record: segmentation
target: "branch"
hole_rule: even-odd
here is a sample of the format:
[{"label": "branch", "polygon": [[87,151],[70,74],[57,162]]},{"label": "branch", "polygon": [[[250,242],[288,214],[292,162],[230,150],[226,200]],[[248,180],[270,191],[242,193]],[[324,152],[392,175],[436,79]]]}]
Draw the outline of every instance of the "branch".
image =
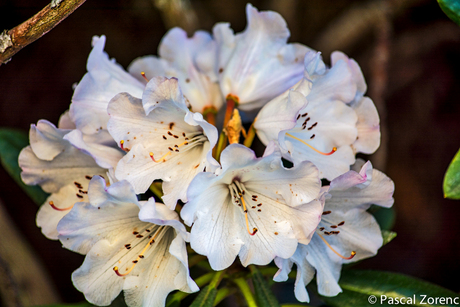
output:
[{"label": "branch", "polygon": [[1,65],[9,61],[13,55],[26,46],[41,37],[52,29],[73,12],[82,4],[87,0],[52,0],[52,2],[35,15],[23,23],[10,30],[5,30],[0,35],[0,65]]}]

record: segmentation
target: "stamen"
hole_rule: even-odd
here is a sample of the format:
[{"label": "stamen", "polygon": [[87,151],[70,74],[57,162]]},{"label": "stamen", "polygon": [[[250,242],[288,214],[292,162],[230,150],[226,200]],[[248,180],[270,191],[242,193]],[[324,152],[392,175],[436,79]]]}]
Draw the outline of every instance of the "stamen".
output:
[{"label": "stamen", "polygon": [[301,142],[309,147],[318,153],[324,155],[330,155],[336,152],[337,150],[337,148],[335,147],[333,147],[331,152],[326,153],[318,150],[319,149],[314,148],[314,147],[303,140],[292,135],[288,133],[286,133],[287,136],[297,140]]},{"label": "stamen", "polygon": [[148,80],[145,74],[146,73],[142,71],[141,74],[144,79],[148,82],[149,82],[149,78]]},{"label": "stamen", "polygon": [[144,254],[148,247],[153,243],[154,243],[155,239],[158,235],[162,229],[164,229],[165,226],[161,226],[157,231],[149,242],[144,248],[138,256],[137,259],[132,262],[134,263],[129,270],[124,273],[120,273],[119,270],[119,268],[117,266],[113,267],[113,269],[118,276],[122,277],[128,275],[134,268],[139,261],[139,260],[144,258]]},{"label": "stamen", "polygon": [[[168,152],[159,159],[157,161],[154,157],[154,156],[153,152],[149,152],[149,154],[152,160],[157,163],[161,162],[165,162],[166,160],[165,158],[173,152],[179,152],[179,150],[177,149],[174,150],[173,148],[169,147],[167,148],[171,151]],[[174,145],[175,148],[180,148],[181,146],[188,145],[189,143],[188,139],[182,143],[178,145]]]},{"label": "stamen", "polygon": [[59,208],[55,206],[53,201],[49,201],[49,205],[55,210],[60,211],[67,211],[72,209],[74,205],[72,205],[66,208]]},{"label": "stamen", "polygon": [[327,246],[337,255],[341,258],[345,260],[351,260],[356,254],[356,252],[354,251],[352,251],[350,256],[348,257],[346,257],[337,252],[325,239],[321,234],[317,233]]},{"label": "stamen", "polygon": [[244,200],[245,199],[241,197],[240,199],[241,199],[243,206],[243,208],[245,216],[246,225],[248,233],[252,236],[256,234],[258,230],[258,229],[254,227],[252,233],[251,232],[249,229],[248,215],[247,212],[246,206]]}]

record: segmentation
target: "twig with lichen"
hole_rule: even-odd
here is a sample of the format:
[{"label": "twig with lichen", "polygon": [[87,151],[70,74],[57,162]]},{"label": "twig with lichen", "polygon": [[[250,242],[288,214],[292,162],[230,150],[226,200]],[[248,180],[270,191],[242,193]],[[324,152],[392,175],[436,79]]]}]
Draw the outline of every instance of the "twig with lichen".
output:
[{"label": "twig with lichen", "polygon": [[53,0],[52,2],[32,17],[23,23],[10,30],[4,30],[0,35],[0,65],[9,61],[13,55],[23,48],[41,37],[52,29],[63,20],[72,13],[82,4],[87,0]]}]

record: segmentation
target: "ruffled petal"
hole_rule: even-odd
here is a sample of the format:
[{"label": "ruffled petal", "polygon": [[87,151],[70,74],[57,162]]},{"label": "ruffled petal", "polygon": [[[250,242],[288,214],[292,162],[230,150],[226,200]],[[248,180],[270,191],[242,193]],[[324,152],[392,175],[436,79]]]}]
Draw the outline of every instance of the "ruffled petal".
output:
[{"label": "ruffled petal", "polygon": [[68,213],[75,203],[88,201],[88,197],[87,194],[89,181],[85,178],[75,178],[75,182],[67,185],[63,187],[56,193],[51,194],[40,208],[37,214],[36,221],[37,226],[41,228],[43,234],[49,239],[58,240],[58,235],[57,226],[60,220]]},{"label": "ruffled petal", "polygon": [[284,130],[289,130],[295,127],[297,121],[297,117],[300,111],[305,108],[308,102],[303,94],[294,90],[290,90],[272,100],[263,107],[258,114],[254,124],[257,134],[262,143],[267,144],[271,141],[277,141],[279,133]]},{"label": "ruffled petal", "polygon": [[52,193],[56,193],[63,187],[73,182],[78,178],[96,175],[104,176],[106,171],[97,165],[93,158],[83,153],[74,147],[69,146],[51,161],[47,161],[38,159],[33,152],[30,145],[22,150],[18,158],[19,164],[22,169],[21,178],[27,185],[40,185],[45,192]]},{"label": "ruffled petal", "polygon": [[94,45],[88,59],[87,68],[88,72],[76,87],[70,107],[70,115],[77,128],[86,134],[93,134],[102,129],[106,129],[108,119],[107,106],[110,100],[117,94],[121,92],[127,92],[136,97],[141,97],[144,85],[129,74],[119,65],[109,59],[107,54],[103,51],[105,43],[105,36],[101,36]]},{"label": "ruffled petal", "polygon": [[[371,163],[366,163],[362,168],[362,170],[359,175],[353,171],[343,175],[345,177],[339,177],[336,182],[334,179],[331,183],[331,188],[329,193],[333,196],[327,201],[327,206],[334,209],[338,208],[349,207],[359,207],[365,210],[371,205],[373,204],[388,208],[392,206],[394,202],[393,196],[394,190],[394,184],[392,180],[380,171],[373,169]],[[342,182],[346,180],[352,180],[350,181],[357,184],[347,189],[344,189],[352,184],[348,184]],[[364,176],[363,170],[367,175],[363,179],[354,181],[353,178]],[[367,184],[364,184],[363,180],[367,180]],[[369,176],[369,172],[372,172],[372,176]]]},{"label": "ruffled petal", "polygon": [[284,20],[278,13],[270,11],[259,12],[249,3],[246,7],[248,23],[246,30],[232,38],[224,25],[219,27],[213,31],[216,37],[218,57],[217,59],[220,84],[223,96],[225,97],[230,94],[239,98],[239,108],[245,112],[259,108],[268,101],[282,93],[294,85],[303,77],[303,65],[302,60],[308,48],[299,44],[286,44],[290,33]]},{"label": "ruffled petal", "polygon": [[211,125],[204,121],[201,115],[190,113],[183,102],[182,95],[175,79],[154,78],[150,81],[143,96],[143,102],[125,93],[119,94],[110,102],[108,110],[111,117],[108,125],[109,131],[116,141],[124,149],[129,151],[117,165],[116,175],[119,180],[126,179],[132,183],[137,193],[144,193],[155,179],[162,179],[165,194],[163,199],[169,208],[174,208],[178,199],[186,201],[186,190],[190,182],[197,173],[202,172],[204,168],[215,169],[218,165],[211,155],[211,151],[217,140],[217,130]]},{"label": "ruffled petal", "polygon": [[[79,130],[73,130],[64,137],[64,139],[70,142],[74,146],[82,151],[92,157],[100,167],[107,169],[115,168],[120,159],[125,155],[118,147],[106,130],[100,130],[97,134],[86,136]],[[111,141],[111,145],[105,145],[102,141],[106,136],[110,137]]]},{"label": "ruffled petal", "polygon": [[33,152],[37,158],[42,160],[49,161],[53,160],[56,156],[65,150],[68,145],[68,143],[62,139],[71,130],[64,129],[60,129],[56,128],[53,124],[46,120],[39,120],[36,126],[32,124],[29,132],[30,146]]},{"label": "ruffled petal", "polygon": [[136,196],[132,188],[128,182],[124,181],[115,183],[107,188],[103,178],[96,176],[91,180],[88,193],[90,203],[81,203],[76,205],[62,220],[58,226],[59,237],[64,247],[85,255],[91,248],[97,242],[103,239],[107,240],[110,244],[120,240],[128,241],[133,236],[132,232],[139,228],[143,223],[139,221],[138,216],[139,210]]},{"label": "ruffled petal", "polygon": [[381,135],[379,122],[380,124],[379,116],[376,108],[374,104],[371,99],[367,97],[364,97],[350,105],[356,113],[358,117],[357,123],[356,125],[358,133],[357,140],[353,144],[354,150],[357,152],[361,152],[367,154],[371,154],[375,152],[378,148],[380,144],[380,137]]}]

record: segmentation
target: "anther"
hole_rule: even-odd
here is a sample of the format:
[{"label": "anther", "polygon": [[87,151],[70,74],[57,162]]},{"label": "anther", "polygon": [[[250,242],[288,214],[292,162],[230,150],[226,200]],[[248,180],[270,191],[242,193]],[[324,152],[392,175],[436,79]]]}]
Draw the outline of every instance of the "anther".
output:
[{"label": "anther", "polygon": [[336,146],[335,148],[334,146],[331,151],[327,153],[325,152],[323,152],[315,148],[314,147],[303,140],[292,135],[288,133],[286,133],[287,136],[297,140],[306,145],[318,153],[324,155],[330,155],[336,152],[337,150]]},{"label": "anther", "polygon": [[354,251],[352,251],[349,257],[346,257],[337,252],[326,240],[321,234],[317,233],[320,237],[331,250],[337,255],[341,258],[345,260],[351,260],[356,254],[356,252]]},{"label": "anther", "polygon": [[141,74],[144,79],[148,82],[149,82],[149,81],[146,76],[145,74],[146,73],[142,71]]},{"label": "anther", "polygon": [[73,207],[73,205],[70,206],[66,208],[59,208],[55,206],[53,201],[49,201],[49,205],[55,210],[60,211],[67,211],[72,209]]}]

